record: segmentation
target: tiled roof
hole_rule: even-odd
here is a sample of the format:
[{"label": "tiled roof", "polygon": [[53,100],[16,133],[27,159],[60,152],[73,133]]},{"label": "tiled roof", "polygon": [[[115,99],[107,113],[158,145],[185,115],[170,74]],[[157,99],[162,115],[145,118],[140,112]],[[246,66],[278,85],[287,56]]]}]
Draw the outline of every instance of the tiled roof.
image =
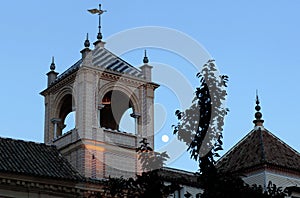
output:
[{"label": "tiled roof", "polygon": [[252,131],[245,137],[236,145],[229,151],[217,162],[217,166],[221,171],[228,172],[240,172],[264,165],[270,165],[275,167],[287,169],[299,172],[300,174],[300,154],[267,130],[258,128]]},{"label": "tiled roof", "polygon": [[128,63],[122,59],[111,52],[104,48],[97,48],[92,51],[93,60],[92,58],[92,64],[95,66],[97,66],[107,70],[111,70],[116,72],[128,74],[137,77],[143,77],[142,72],[138,69]]},{"label": "tiled roof", "polygon": [[50,178],[66,180],[80,180],[83,178],[59,152],[55,146],[49,146],[42,143],[27,142],[22,140],[16,140],[8,138],[0,138],[0,172],[5,173],[11,173]]},{"label": "tiled roof", "polygon": [[[118,72],[123,74],[123,73],[136,77],[142,78],[143,76],[142,72],[138,69],[128,63],[108,50],[102,47],[92,50],[92,65],[98,67],[99,67],[105,70]],[[80,59],[73,65],[57,77],[57,78],[53,83],[53,84],[77,70],[81,67],[83,61],[84,60]]]}]

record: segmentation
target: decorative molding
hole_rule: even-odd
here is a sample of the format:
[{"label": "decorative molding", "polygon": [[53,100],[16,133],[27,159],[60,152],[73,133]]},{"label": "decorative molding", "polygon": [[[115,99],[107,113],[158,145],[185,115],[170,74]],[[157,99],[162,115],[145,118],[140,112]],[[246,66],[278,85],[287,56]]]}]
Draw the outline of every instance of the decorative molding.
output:
[{"label": "decorative molding", "polygon": [[72,84],[75,80],[77,73],[78,70],[76,70],[76,71],[72,73],[67,76],[66,76],[53,84],[50,85],[47,89],[43,90],[40,94],[44,96],[51,94],[49,93],[55,94],[59,91],[60,91],[61,88],[67,85],[68,85]]}]

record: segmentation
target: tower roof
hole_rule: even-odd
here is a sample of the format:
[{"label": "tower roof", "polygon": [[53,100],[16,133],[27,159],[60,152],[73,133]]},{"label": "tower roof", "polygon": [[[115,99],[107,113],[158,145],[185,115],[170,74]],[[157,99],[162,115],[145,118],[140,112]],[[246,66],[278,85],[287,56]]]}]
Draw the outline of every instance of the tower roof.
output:
[{"label": "tower roof", "polygon": [[[91,66],[100,68],[107,71],[111,71],[116,72],[122,74],[126,74],[135,77],[140,78],[144,78],[143,73],[138,69],[119,57],[103,47],[98,47],[96,48],[90,52],[91,54]],[[80,59],[74,64],[61,74],[58,76],[54,83],[59,81],[70,74],[78,70],[83,64],[83,59]]]},{"label": "tower roof", "polygon": [[295,150],[281,140],[270,132],[262,127],[258,127],[253,130],[248,134],[229,151],[217,162],[217,166],[221,171],[226,172],[240,172],[246,171],[250,169],[257,168],[267,165],[274,167],[292,170],[300,173],[300,154]]},{"label": "tower roof", "polygon": [[143,75],[141,71],[128,63],[108,50],[104,48],[97,48],[93,50],[92,55],[92,65],[102,68],[106,70],[111,70],[116,72],[128,74],[132,76],[139,77],[143,77]]},{"label": "tower roof", "polygon": [[260,168],[266,165],[279,168],[287,169],[299,172],[300,174],[300,154],[295,150],[281,140],[266,129],[265,129],[263,125],[264,121],[262,118],[260,103],[258,96],[258,94],[256,94],[255,120],[253,122],[255,125],[254,129],[249,133],[239,142],[220,159],[218,160],[217,165],[220,171],[227,172],[236,172],[240,173],[247,170],[252,169]]}]

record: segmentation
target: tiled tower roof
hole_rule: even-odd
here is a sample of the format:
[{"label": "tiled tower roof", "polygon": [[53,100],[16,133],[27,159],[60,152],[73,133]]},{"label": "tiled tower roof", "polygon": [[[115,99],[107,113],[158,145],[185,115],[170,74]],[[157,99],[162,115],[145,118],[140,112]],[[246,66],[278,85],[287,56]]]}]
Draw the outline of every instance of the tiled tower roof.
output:
[{"label": "tiled tower roof", "polygon": [[[91,51],[92,55],[92,66],[100,68],[104,70],[105,71],[111,71],[116,72],[122,74],[126,74],[135,77],[140,78],[144,78],[143,74],[141,70],[133,66],[127,62],[103,47],[99,47]],[[81,59],[74,64],[61,74],[57,77],[57,78],[52,84],[56,83],[70,74],[76,71],[82,66],[83,60]]]},{"label": "tiled tower roof", "polygon": [[261,166],[268,165],[291,170],[296,171],[300,173],[300,155],[298,152],[282,141],[277,137],[267,130],[263,128],[259,128],[253,130],[247,135],[237,144],[218,161],[217,166],[221,171],[226,172],[242,172],[248,169],[256,168]]},{"label": "tiled tower roof", "polygon": [[263,127],[264,120],[261,120],[262,116],[260,104],[258,96],[256,96],[255,119],[253,122],[255,124],[255,128],[238,143],[229,151],[217,162],[217,166],[220,171],[227,172],[236,172],[241,173],[250,169],[260,168],[264,166],[270,166],[278,168],[292,170],[300,173],[300,154],[295,150],[281,140]]}]

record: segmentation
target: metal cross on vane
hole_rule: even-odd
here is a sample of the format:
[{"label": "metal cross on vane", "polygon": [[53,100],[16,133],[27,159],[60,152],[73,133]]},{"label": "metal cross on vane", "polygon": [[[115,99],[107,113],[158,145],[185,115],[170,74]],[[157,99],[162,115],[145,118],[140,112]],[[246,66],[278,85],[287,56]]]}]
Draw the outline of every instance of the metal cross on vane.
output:
[{"label": "metal cross on vane", "polygon": [[98,32],[97,39],[100,40],[102,39],[101,26],[101,14],[104,14],[102,13],[107,12],[106,10],[102,10],[101,8],[101,4],[99,4],[99,9],[89,9],[88,11],[93,14],[98,14],[99,16],[99,23],[98,27],[99,31]]}]

